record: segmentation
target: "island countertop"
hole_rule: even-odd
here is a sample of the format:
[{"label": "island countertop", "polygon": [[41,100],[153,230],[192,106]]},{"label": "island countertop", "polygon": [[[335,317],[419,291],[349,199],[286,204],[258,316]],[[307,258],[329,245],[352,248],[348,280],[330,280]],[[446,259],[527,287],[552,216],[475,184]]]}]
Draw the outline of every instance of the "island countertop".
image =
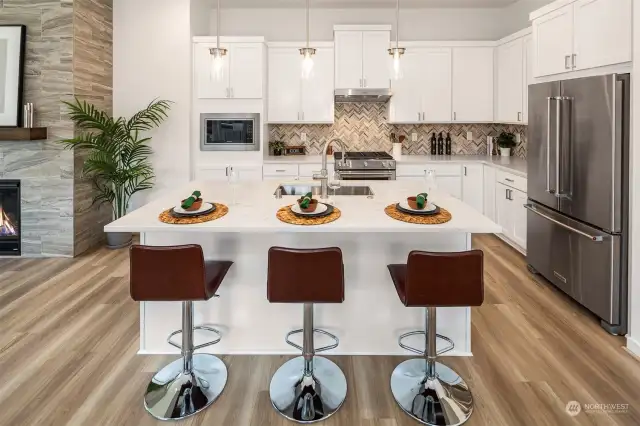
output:
[{"label": "island countertop", "polygon": [[[332,223],[314,226],[303,226],[284,223],[277,219],[276,213],[280,207],[293,204],[298,196],[284,196],[280,199],[275,198],[274,193],[279,184],[302,185],[319,185],[319,182],[306,182],[302,181],[288,182],[268,181],[240,182],[232,186],[225,182],[205,181],[193,181],[165,194],[121,218],[105,226],[105,232],[138,232],[261,233],[385,233],[445,232],[472,233],[501,233],[501,227],[465,203],[437,190],[429,194],[429,200],[452,213],[452,221],[437,225],[417,225],[394,220],[384,213],[385,206],[425,191],[425,183],[418,181],[343,181],[343,186],[369,185],[375,194],[372,199],[362,196],[335,196],[335,205],[342,213],[341,217]],[[159,221],[158,217],[161,212],[174,206],[195,190],[200,190],[205,201],[223,203],[229,207],[229,212],[223,218],[199,224],[179,225],[166,224]]]}]

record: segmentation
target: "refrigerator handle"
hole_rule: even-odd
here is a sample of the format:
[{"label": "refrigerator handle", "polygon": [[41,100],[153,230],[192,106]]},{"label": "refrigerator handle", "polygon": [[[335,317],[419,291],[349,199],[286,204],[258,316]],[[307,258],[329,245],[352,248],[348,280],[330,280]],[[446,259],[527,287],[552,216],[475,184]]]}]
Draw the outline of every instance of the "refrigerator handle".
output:
[{"label": "refrigerator handle", "polygon": [[[561,194],[560,185],[560,149],[561,127],[561,107],[560,102],[557,102],[556,107],[556,135],[555,148],[556,152],[555,177],[555,186],[556,184],[555,192],[556,198]],[[559,97],[555,99],[559,101]]]},{"label": "refrigerator handle", "polygon": [[547,146],[546,155],[547,153],[546,162],[546,192],[552,193],[550,186],[550,180],[549,176],[550,172],[550,150],[551,128],[550,129],[551,121],[551,111],[552,97],[548,97],[547,100]]},{"label": "refrigerator handle", "polygon": [[550,221],[557,225],[562,227],[570,231],[583,236],[595,242],[603,242],[603,236],[594,236],[582,231],[565,224],[550,217],[544,214],[539,211],[531,204],[524,204],[523,206],[528,210],[544,218],[545,219]]}]

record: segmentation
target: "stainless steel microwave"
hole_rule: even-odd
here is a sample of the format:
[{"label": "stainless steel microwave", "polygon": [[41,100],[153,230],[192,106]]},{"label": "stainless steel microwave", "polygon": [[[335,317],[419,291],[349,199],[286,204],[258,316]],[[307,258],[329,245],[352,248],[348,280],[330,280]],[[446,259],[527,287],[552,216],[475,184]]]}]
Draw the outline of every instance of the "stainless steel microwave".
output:
[{"label": "stainless steel microwave", "polygon": [[201,151],[257,151],[260,147],[260,113],[241,114],[219,113],[207,113],[200,115],[200,147]]}]

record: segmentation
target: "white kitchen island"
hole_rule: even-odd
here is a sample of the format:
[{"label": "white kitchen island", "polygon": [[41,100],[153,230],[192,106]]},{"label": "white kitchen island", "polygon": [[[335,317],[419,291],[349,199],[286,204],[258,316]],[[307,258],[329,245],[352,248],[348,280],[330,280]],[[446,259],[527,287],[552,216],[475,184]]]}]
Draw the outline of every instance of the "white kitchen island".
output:
[{"label": "white kitchen island", "polygon": [[[398,335],[411,330],[424,329],[424,309],[407,308],[399,301],[386,264],[405,263],[410,250],[445,251],[463,251],[471,248],[471,233],[501,233],[501,228],[480,213],[458,200],[436,191],[431,194],[429,199],[452,213],[452,221],[439,225],[415,225],[394,220],[384,213],[385,206],[425,190],[421,181],[387,181],[347,182],[342,185],[369,185],[375,196],[338,196],[333,199],[343,214],[336,222],[317,226],[301,226],[282,223],[276,217],[277,208],[295,203],[295,196],[273,197],[279,182],[269,181],[237,184],[234,189],[226,183],[195,181],[170,192],[105,227],[105,232],[140,232],[140,244],[157,245],[201,244],[207,259],[232,260],[234,264],[218,291],[219,297],[206,302],[194,302],[195,323],[212,325],[223,333],[223,339],[218,345],[203,350],[224,354],[295,354],[296,350],[284,342],[286,332],[302,326],[302,304],[270,304],[266,297],[267,253],[271,246],[303,248],[338,247],[342,249],[345,268],[345,301],[341,304],[317,304],[315,311],[316,325],[340,337],[340,347],[330,352],[336,354],[407,354],[397,343]],[[177,349],[166,343],[167,335],[181,327],[181,304],[173,302],[143,302],[140,307],[140,353],[149,354],[179,353]],[[201,191],[203,199],[229,205],[229,214],[217,220],[193,225],[171,225],[160,222],[157,216],[164,210],[174,206],[196,189]],[[438,308],[438,332],[452,338],[456,346],[450,354],[470,356],[470,308]],[[423,347],[423,339],[407,340],[412,346]],[[196,333],[196,345],[209,337]],[[322,346],[326,342],[318,335],[316,346]],[[310,270],[309,274],[322,274],[322,268]],[[304,182],[290,182],[299,186]]]}]

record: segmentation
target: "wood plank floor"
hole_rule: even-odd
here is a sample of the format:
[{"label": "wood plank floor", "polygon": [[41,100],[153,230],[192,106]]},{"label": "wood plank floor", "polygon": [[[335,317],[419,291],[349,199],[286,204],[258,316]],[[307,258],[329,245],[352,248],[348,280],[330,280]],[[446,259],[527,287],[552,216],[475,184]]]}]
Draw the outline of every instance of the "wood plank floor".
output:
[{"label": "wood plank floor", "polygon": [[[174,358],[161,356],[137,356],[139,310],[128,294],[128,252],[100,249],[76,259],[1,259],[0,269],[0,425],[125,425],[140,426],[160,424],[145,413],[141,397],[153,372]],[[458,371],[468,382],[475,396],[475,411],[467,426],[587,425],[640,425],[640,363],[623,350],[624,339],[606,334],[594,318],[556,290],[528,275],[523,257],[492,236],[480,236],[473,243],[485,252],[486,303],[472,313],[472,358],[443,358],[444,362]],[[223,356],[229,368],[229,382],[219,401],[199,415],[180,423],[186,425],[277,426],[290,424],[273,412],[267,395],[270,376],[287,357],[271,356]],[[416,424],[396,407],[389,390],[389,376],[402,357],[332,357],[341,367],[348,378],[348,397],[340,412],[322,424],[329,426],[403,426]],[[630,404],[626,413],[581,413],[571,418],[564,409],[571,399],[583,404],[598,403]]]}]

